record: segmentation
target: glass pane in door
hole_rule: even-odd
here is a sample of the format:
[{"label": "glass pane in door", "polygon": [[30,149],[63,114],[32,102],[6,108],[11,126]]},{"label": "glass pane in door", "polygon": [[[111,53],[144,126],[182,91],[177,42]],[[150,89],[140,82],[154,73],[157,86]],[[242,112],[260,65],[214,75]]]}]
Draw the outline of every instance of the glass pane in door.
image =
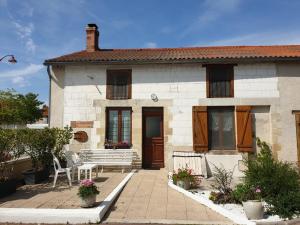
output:
[{"label": "glass pane in door", "polygon": [[121,139],[122,137],[122,142],[124,142],[128,144],[130,144],[131,125],[131,114],[130,110],[123,110],[122,113],[122,134]]},{"label": "glass pane in door", "polygon": [[157,116],[153,116],[149,117],[146,117],[146,137],[148,138],[157,137],[161,137],[161,117]]},{"label": "glass pane in door", "polygon": [[110,110],[109,112],[109,116],[108,133],[108,140],[112,142],[113,143],[118,143],[118,111],[116,110]]}]

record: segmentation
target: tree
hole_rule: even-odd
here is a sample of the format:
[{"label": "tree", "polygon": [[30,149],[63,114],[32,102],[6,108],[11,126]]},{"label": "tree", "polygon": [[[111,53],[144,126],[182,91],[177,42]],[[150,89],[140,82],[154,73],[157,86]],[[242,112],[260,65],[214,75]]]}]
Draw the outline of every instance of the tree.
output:
[{"label": "tree", "polygon": [[9,89],[5,91],[0,91],[0,124],[21,124],[32,123],[41,118],[42,114],[40,107],[43,103],[37,99],[38,95],[33,93],[29,93],[25,95],[19,94],[14,89]]}]

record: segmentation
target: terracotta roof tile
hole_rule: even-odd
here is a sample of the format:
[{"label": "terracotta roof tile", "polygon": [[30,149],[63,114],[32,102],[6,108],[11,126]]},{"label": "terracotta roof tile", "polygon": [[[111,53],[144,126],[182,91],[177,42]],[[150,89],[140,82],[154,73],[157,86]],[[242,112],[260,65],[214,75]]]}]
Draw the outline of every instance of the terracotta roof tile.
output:
[{"label": "terracotta roof tile", "polygon": [[46,60],[44,64],[76,62],[100,62],[104,63],[125,62],[136,62],[169,61],[209,60],[218,59],[251,59],[268,58],[272,59],[281,58],[293,58],[300,59],[300,45],[276,45],[272,46],[231,46],[209,47],[195,47],[173,48],[153,48],[131,49],[100,49],[94,52],[81,51]]}]

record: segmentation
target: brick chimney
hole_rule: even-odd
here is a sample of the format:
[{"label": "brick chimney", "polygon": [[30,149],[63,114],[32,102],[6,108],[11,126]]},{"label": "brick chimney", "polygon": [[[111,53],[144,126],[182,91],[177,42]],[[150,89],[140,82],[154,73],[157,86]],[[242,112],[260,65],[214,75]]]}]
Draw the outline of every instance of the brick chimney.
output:
[{"label": "brick chimney", "polygon": [[99,49],[98,44],[99,35],[98,28],[96,24],[87,24],[86,29],[86,47],[86,51],[91,52],[97,51]]}]

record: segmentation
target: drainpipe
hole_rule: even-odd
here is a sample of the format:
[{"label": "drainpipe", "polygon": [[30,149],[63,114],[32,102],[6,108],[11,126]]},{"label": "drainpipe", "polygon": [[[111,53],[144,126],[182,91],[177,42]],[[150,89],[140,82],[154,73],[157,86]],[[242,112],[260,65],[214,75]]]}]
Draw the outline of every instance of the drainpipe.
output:
[{"label": "drainpipe", "polygon": [[50,65],[47,65],[47,71],[49,79],[49,98],[48,98],[49,100],[48,105],[49,103],[48,118],[48,127],[50,127],[51,110],[51,80],[53,79],[50,68]]}]

